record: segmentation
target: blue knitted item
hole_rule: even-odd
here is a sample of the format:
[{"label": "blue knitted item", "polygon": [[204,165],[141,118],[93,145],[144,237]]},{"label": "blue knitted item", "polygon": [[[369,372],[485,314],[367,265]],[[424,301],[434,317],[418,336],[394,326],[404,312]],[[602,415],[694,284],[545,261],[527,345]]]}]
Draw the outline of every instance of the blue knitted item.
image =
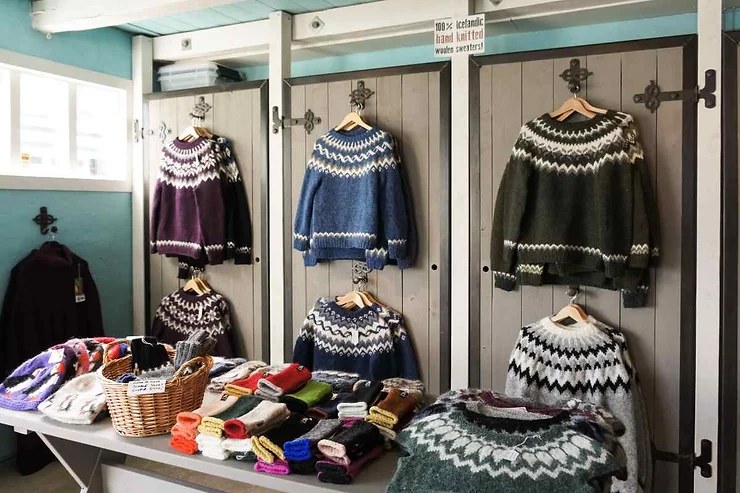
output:
[{"label": "blue knitted item", "polygon": [[322,298],[316,304],[307,317],[296,341],[293,360],[313,370],[334,370],[358,373],[363,379],[376,380],[398,377],[414,380],[419,380],[416,360],[410,339],[403,325],[403,317],[399,313],[383,308],[376,304],[356,310],[346,310],[330,299]]},{"label": "blue knitted item", "polygon": [[393,138],[387,132],[374,128],[367,130],[359,127],[343,134],[333,130],[318,139],[307,167],[296,212],[293,244],[295,249],[304,252],[304,265],[311,266],[322,260],[344,259],[365,260],[371,269],[382,269],[388,263],[396,263],[401,269],[411,266],[415,258],[416,244],[412,205]]}]

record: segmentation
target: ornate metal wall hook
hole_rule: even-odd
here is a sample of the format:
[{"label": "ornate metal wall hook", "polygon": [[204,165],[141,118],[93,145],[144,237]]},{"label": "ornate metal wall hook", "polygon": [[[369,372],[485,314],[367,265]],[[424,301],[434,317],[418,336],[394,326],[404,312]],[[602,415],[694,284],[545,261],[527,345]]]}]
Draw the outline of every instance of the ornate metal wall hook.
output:
[{"label": "ornate metal wall hook", "polygon": [[632,99],[636,103],[644,103],[645,107],[653,113],[657,110],[663,101],[676,101],[682,99],[682,91],[662,91],[660,87],[655,80],[650,80],[650,83],[646,86],[643,94],[635,94]]},{"label": "ornate metal wall hook", "polygon": [[568,82],[568,87],[571,93],[576,94],[581,91],[581,83],[587,80],[589,76],[593,75],[593,73],[584,68],[581,68],[579,59],[575,58],[570,61],[570,67],[562,72],[560,76],[564,81]]},{"label": "ornate metal wall hook", "polygon": [[206,113],[213,107],[206,102],[204,97],[201,95],[197,104],[193,108],[190,114],[189,114],[191,118],[204,120]]},{"label": "ornate metal wall hook", "polygon": [[357,108],[361,110],[365,108],[366,101],[375,93],[368,88],[365,87],[365,82],[361,80],[357,82],[357,87],[351,92],[350,97],[350,106]]},{"label": "ornate metal wall hook", "polygon": [[369,281],[368,274],[372,271],[365,262],[354,262],[352,268],[352,283],[356,291],[364,291]]},{"label": "ornate metal wall hook", "polygon": [[55,235],[58,230],[56,226],[52,226],[57,220],[57,218],[50,214],[48,214],[48,209],[44,206],[40,208],[40,213],[33,218],[34,222],[39,225],[41,234],[44,235],[48,234],[50,232]]},{"label": "ornate metal wall hook", "polygon": [[149,130],[149,135],[156,135],[159,140],[164,143],[168,135],[172,133],[172,129],[162,120],[156,129]]}]

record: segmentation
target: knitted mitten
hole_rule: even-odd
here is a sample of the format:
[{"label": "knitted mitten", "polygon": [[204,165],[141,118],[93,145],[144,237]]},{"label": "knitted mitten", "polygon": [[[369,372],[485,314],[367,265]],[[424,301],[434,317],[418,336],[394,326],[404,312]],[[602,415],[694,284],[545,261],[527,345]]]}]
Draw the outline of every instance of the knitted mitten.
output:
[{"label": "knitted mitten", "polygon": [[355,385],[355,389],[351,395],[337,406],[340,418],[345,417],[359,417],[363,418],[367,414],[367,410],[377,399],[383,387],[382,381],[365,381],[361,384]]},{"label": "knitted mitten", "polygon": [[280,398],[280,402],[285,403],[291,411],[303,414],[310,408],[330,398],[332,394],[332,386],[327,383],[311,380],[300,390],[293,394],[285,395]]},{"label": "knitted mitten", "polygon": [[311,379],[311,372],[307,367],[294,363],[279,373],[262,379],[258,382],[257,395],[272,400],[277,400],[284,394],[298,390]]},{"label": "knitted mitten", "polygon": [[318,442],[318,447],[321,452],[329,458],[337,462],[344,464],[349,464],[352,460],[360,457],[377,445],[381,444],[384,441],[377,427],[364,421],[357,421],[349,428],[342,431],[331,439],[324,439]]},{"label": "knitted mitten", "polygon": [[174,362],[175,367],[179,369],[183,364],[198,356],[206,355],[216,344],[216,339],[211,337],[209,332],[201,329],[191,334],[187,340],[176,342],[176,352]]},{"label": "knitted mitten", "polygon": [[289,460],[300,461],[305,461],[311,458],[317,443],[321,440],[332,437],[341,427],[341,422],[337,419],[326,419],[319,420],[315,427],[294,440],[286,442],[283,446],[284,454]]},{"label": "knitted mitten", "polygon": [[197,453],[198,449],[198,443],[193,439],[189,439],[185,437],[181,436],[173,436],[170,441],[170,446],[176,450],[183,453],[190,455]]},{"label": "knitted mitten", "polygon": [[415,396],[399,389],[393,387],[386,397],[375,406],[370,408],[370,416],[367,418],[373,418],[373,422],[391,429],[401,420],[413,412],[417,405],[417,400]]},{"label": "knitted mitten", "polygon": [[253,435],[258,435],[262,434],[271,428],[278,425],[288,418],[290,413],[285,405],[268,401],[263,401],[247,414],[236,419],[232,419],[225,422],[224,427],[224,431],[229,438],[243,439]]},{"label": "knitted mitten", "polygon": [[212,392],[221,392],[225,390],[226,385],[241,380],[245,379],[258,369],[267,365],[261,361],[247,361],[212,379],[208,386],[208,390]]},{"label": "knitted mitten", "polygon": [[301,475],[313,475],[317,473],[315,467],[318,460],[318,456],[311,456],[305,460],[288,460],[289,468],[290,466],[291,473]]},{"label": "knitted mitten", "polygon": [[290,470],[289,466],[287,462],[282,460],[277,460],[272,463],[268,463],[264,462],[260,458],[257,462],[254,467],[255,472],[264,472],[268,474],[277,475],[286,475],[290,474]]},{"label": "knitted mitten", "polygon": [[384,452],[381,446],[376,446],[346,466],[330,461],[317,461],[315,468],[319,472],[318,479],[322,482],[340,484],[348,484],[352,482],[357,475],[367,463],[381,455]]},{"label": "knitted mitten", "polygon": [[317,420],[294,413],[279,426],[268,431],[259,438],[261,444],[275,455],[281,459],[285,459],[283,448],[285,443],[298,437],[306,433],[316,426]]},{"label": "knitted mitten", "polygon": [[317,370],[312,373],[312,381],[324,382],[330,384],[336,393],[343,392],[351,392],[355,384],[360,378],[360,374],[340,371],[326,370]]}]

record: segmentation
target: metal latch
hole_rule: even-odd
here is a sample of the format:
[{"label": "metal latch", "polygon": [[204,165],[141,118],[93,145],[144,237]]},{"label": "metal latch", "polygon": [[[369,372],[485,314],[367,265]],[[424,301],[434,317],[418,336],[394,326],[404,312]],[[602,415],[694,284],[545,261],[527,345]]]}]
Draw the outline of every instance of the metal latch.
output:
[{"label": "metal latch", "polygon": [[273,133],[277,134],[279,130],[288,127],[297,126],[301,125],[309,135],[314,129],[316,124],[321,124],[321,118],[316,116],[310,108],[305,113],[303,118],[296,118],[296,119],[281,117],[279,115],[279,109],[275,105],[272,109]]},{"label": "metal latch", "polygon": [[636,103],[642,103],[653,113],[658,109],[662,102],[685,100],[693,101],[697,104],[702,98],[706,108],[712,108],[716,107],[716,98],[715,94],[717,85],[716,78],[716,70],[710,69],[705,72],[705,83],[703,88],[696,87],[692,89],[677,91],[662,91],[659,85],[653,79],[645,88],[644,93],[634,95],[632,100]]},{"label": "metal latch", "polygon": [[658,450],[653,450],[653,457],[655,461],[672,462],[681,465],[686,465],[692,468],[699,468],[702,477],[707,478],[711,478],[713,474],[713,470],[711,465],[712,457],[712,442],[707,439],[702,439],[700,443],[700,454],[698,457],[695,453],[687,454],[680,454]]}]

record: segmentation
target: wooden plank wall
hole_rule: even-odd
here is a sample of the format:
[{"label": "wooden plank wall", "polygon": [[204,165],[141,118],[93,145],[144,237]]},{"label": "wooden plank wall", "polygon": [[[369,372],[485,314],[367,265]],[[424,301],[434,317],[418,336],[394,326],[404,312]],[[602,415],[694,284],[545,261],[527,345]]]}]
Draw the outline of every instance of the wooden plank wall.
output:
[{"label": "wooden plank wall", "polygon": [[[662,231],[660,267],[653,272],[648,307],[628,310],[622,307],[619,293],[583,286],[578,301],[595,317],[625,332],[637,367],[652,426],[655,444],[659,450],[678,451],[680,292],[680,240],[682,164],[681,153],[681,103],[664,103],[654,114],[632,101],[632,95],[642,92],[652,78],[663,88],[680,89],[682,85],[682,48],[676,48],[584,56],[579,59],[593,74],[583,86],[582,95],[598,107],[623,110],[636,118],[655,187]],[[565,286],[523,287],[508,293],[493,287],[493,276],[490,267],[490,242],[496,191],[512,147],[523,123],[559,106],[570,94],[559,74],[569,66],[569,58],[508,63],[482,66],[480,71],[480,177],[479,190],[474,190],[480,197],[479,231],[474,233],[475,250],[481,254],[472,261],[480,274],[480,343],[479,354],[481,387],[503,391],[509,358],[520,327],[556,312],[568,301]],[[660,461],[656,467],[655,484],[663,491],[677,491],[677,467]]]},{"label": "wooden plank wall", "polygon": [[[440,267],[442,245],[441,202],[438,198],[441,178],[440,133],[440,73],[435,72],[362,78],[366,87],[376,92],[367,102],[363,115],[366,121],[391,133],[398,141],[414,201],[415,217],[419,238],[418,258],[415,267],[402,272],[395,265],[370,273],[368,287],[383,303],[403,313],[414,344],[422,378],[430,393],[439,394],[440,366]],[[292,198],[290,214],[294,217],[306,166],[317,138],[339,123],[349,110],[349,95],[359,80],[344,80],[292,86],[291,91],[291,115],[301,115],[309,108],[323,120],[310,135],[299,127],[293,128],[291,134],[291,166],[288,192]],[[292,274],[292,308],[287,321],[292,329],[292,341],[296,339],[305,316],[319,297],[339,296],[352,289],[352,261],[334,261],[309,268],[304,267],[301,254],[293,249],[290,264],[285,267]]]},{"label": "wooden plank wall", "polygon": [[[263,158],[261,107],[260,88],[203,95],[205,101],[212,106],[206,117],[205,126],[215,134],[229,138],[232,142],[245,188],[252,221],[253,265],[234,265],[232,260],[218,266],[207,266],[205,277],[214,289],[225,297],[230,303],[232,324],[235,330],[240,355],[255,359],[268,358],[269,354],[262,354],[263,340],[262,294],[266,287],[262,285],[261,240],[264,234],[261,219],[263,203],[261,189]],[[189,114],[200,96],[188,96],[149,101],[149,127],[155,129],[162,122],[172,129],[172,133],[166,139],[170,140],[191,123]],[[150,287],[150,302],[152,317],[163,297],[178,289],[182,283],[177,278],[177,260],[151,254],[149,279]],[[155,136],[146,136],[149,140],[150,197],[156,183],[162,144]]]}]

